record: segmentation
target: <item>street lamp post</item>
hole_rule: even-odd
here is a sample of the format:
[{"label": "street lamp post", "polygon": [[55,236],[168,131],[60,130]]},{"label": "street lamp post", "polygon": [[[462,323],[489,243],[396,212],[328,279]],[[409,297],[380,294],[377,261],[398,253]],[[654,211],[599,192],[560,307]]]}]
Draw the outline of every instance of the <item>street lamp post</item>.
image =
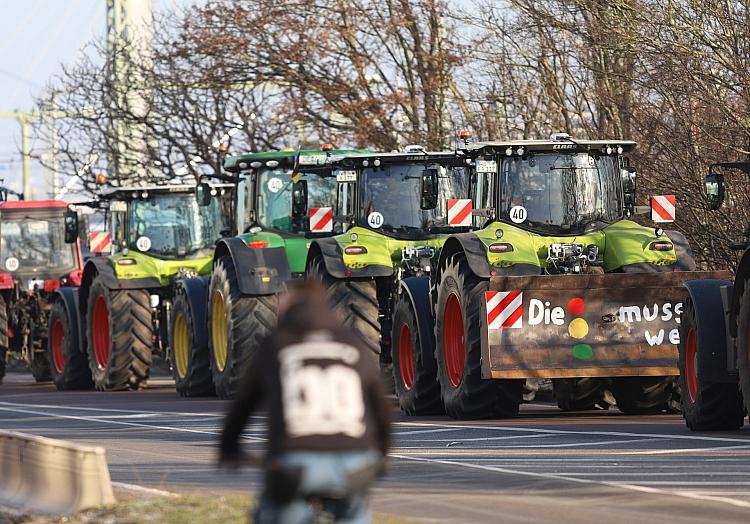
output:
[{"label": "street lamp post", "polygon": [[33,112],[11,111],[1,111],[0,118],[11,118],[16,120],[19,124],[21,128],[22,140],[21,144],[22,154],[22,181],[23,188],[22,190],[25,200],[30,200],[32,197],[32,193],[30,157],[30,138],[29,127],[32,121],[39,117],[39,113]]}]

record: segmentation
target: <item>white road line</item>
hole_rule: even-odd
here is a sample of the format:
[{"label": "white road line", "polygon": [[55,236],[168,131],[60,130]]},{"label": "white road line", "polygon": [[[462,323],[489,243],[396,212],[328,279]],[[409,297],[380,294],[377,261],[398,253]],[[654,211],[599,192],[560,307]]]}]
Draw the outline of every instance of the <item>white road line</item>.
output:
[{"label": "white road line", "polygon": [[446,424],[410,422],[397,422],[394,426],[408,425],[412,426],[433,427],[447,427],[459,429],[490,430],[499,431],[539,433],[584,436],[608,436],[658,438],[670,440],[691,440],[721,442],[733,442],[750,443],[750,433],[746,434],[746,438],[720,437],[712,437],[701,435],[697,435],[689,433],[685,434],[650,434],[614,431],[585,431],[559,430],[527,427],[501,426],[486,426],[455,424]]},{"label": "white road line", "polygon": [[[488,437],[465,438],[457,437],[454,439],[404,439],[403,443],[426,442],[457,442],[461,443],[468,442],[494,441],[527,439],[534,438],[551,438],[555,435],[537,434],[535,435],[521,435],[523,436],[516,435],[510,436]],[[401,436],[401,434],[394,434],[395,437]]]},{"label": "white road line", "polygon": [[670,454],[689,453],[713,451],[724,450],[749,449],[750,445],[741,445],[739,446],[724,446],[708,448],[686,448],[671,450],[659,450],[637,451],[632,451],[612,452],[612,455],[655,455]]},{"label": "white road line", "polygon": [[133,484],[112,481],[111,484],[112,486],[117,488],[160,496],[169,497],[179,497],[180,495],[169,491],[151,488]]},{"label": "white road line", "polygon": [[[555,448],[564,448],[598,446],[613,444],[634,443],[652,441],[657,441],[662,440],[657,438],[649,439],[642,439],[614,440],[588,442],[583,442],[552,444],[526,445],[518,445],[512,444],[499,447],[489,448],[463,448],[467,450],[476,451],[490,450],[495,453],[506,450],[523,449],[537,449],[541,450]],[[418,446],[399,446],[399,449],[409,449],[428,450],[445,449],[443,448],[429,448]],[[442,441],[445,442],[455,442],[456,447],[460,447],[462,443],[470,439],[458,439],[454,441]],[[402,444],[408,444],[413,441],[406,440]]]},{"label": "white road line", "polygon": [[538,472],[531,472],[477,464],[472,464],[450,460],[419,457],[412,457],[404,455],[393,455],[393,457],[411,461],[440,464],[494,472],[552,480],[557,480],[583,484],[599,485],[652,494],[677,496],[686,498],[709,501],[732,505],[737,507],[750,508],[750,502],[734,499],[724,496],[715,496],[701,495],[697,493],[668,490],[653,487],[591,479],[571,477],[566,475]]},{"label": "white road line", "polygon": [[[645,474],[656,477],[670,476],[683,477],[688,475],[695,476],[740,476],[745,477],[750,476],[750,471],[738,472],[733,472],[697,471],[688,464],[684,466],[687,470],[679,472],[654,472],[650,471],[646,473],[642,472],[634,473],[615,471],[611,471],[607,473],[603,472],[581,472],[567,471],[565,475],[580,476],[642,476]],[[619,469],[620,465],[614,466]]]},{"label": "white road line", "polygon": [[676,487],[683,486],[725,486],[729,487],[734,486],[750,486],[750,482],[744,481],[729,480],[727,481],[678,481],[639,481],[638,485],[668,485]]},{"label": "white road line", "polygon": [[[198,434],[206,434],[216,436],[221,435],[221,431],[210,431],[176,427],[170,426],[153,425],[130,422],[102,419],[84,416],[67,415],[50,413],[39,411],[10,408],[0,406],[0,411],[5,411],[42,416],[64,419],[92,422],[101,424],[120,425],[151,429]],[[250,436],[243,433],[242,438],[249,440],[263,441],[266,439]]]},{"label": "white road line", "polygon": [[[105,412],[122,413],[145,414],[150,414],[168,416],[189,416],[212,417],[225,417],[224,413],[169,412],[165,412],[140,410],[134,410],[107,408],[97,408],[55,405],[33,404],[5,402],[3,400],[0,405],[23,408],[38,408],[45,409],[68,410],[92,411],[101,413]],[[266,418],[256,416],[252,418]]]}]

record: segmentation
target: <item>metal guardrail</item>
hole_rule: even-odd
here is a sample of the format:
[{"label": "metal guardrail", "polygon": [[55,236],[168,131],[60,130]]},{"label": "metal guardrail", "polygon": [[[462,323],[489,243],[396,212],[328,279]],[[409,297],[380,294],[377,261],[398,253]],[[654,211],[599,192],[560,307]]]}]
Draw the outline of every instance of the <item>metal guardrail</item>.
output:
[{"label": "metal guardrail", "polygon": [[48,514],[69,514],[88,508],[114,503],[115,499],[108,470],[104,448],[77,445],[70,442],[0,430],[0,505],[28,512]]}]

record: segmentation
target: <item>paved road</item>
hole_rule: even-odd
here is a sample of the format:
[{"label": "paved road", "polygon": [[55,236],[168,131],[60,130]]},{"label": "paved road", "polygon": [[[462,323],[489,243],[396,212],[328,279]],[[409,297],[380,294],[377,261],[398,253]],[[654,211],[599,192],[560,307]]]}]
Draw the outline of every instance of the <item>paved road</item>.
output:
[{"label": "paved road", "polygon": [[[387,477],[379,483],[373,497],[374,510],[433,522],[584,523],[631,523],[638,520],[653,522],[750,522],[750,428],[735,432],[689,433],[680,416],[631,417],[615,412],[564,414],[549,404],[525,404],[518,419],[461,423],[445,418],[408,418],[394,412],[396,437]],[[216,441],[226,403],[215,399],[179,399],[166,379],[154,381],[148,390],[135,393],[59,392],[50,386],[32,384],[25,376],[12,374],[0,388],[0,428],[106,446],[112,479],[121,489],[136,486],[182,492],[199,491],[240,493],[257,486],[259,477],[253,471],[236,474],[216,471],[213,465]],[[262,447],[264,417],[255,417],[246,432],[247,446]]]}]

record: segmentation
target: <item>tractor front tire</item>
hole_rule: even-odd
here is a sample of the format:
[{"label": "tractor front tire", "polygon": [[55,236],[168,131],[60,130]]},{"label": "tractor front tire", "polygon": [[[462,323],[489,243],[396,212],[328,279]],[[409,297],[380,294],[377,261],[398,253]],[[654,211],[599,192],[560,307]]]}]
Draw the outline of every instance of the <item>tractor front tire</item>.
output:
[{"label": "tractor front tire", "polygon": [[123,290],[110,290],[98,275],[92,282],[88,296],[86,324],[88,357],[93,381],[97,389],[102,391],[137,390],[146,386],[152,360],[153,347],[152,343],[153,327],[149,292],[143,289]]},{"label": "tractor front tire", "polygon": [[48,323],[48,332],[47,345],[49,361],[52,363],[51,370],[56,388],[60,390],[89,389],[93,388],[93,382],[86,354],[79,350],[77,342],[77,336],[73,335],[74,331],[77,327],[69,318],[64,303],[58,299],[53,305],[50,312]]},{"label": "tractor front tire", "polygon": [[436,312],[436,356],[441,394],[447,415],[457,419],[474,419],[496,417],[512,417],[517,415],[522,398],[523,380],[503,380],[483,379],[481,375],[481,315],[484,310],[484,296],[489,287],[488,281],[475,275],[469,267],[464,253],[457,253],[447,261],[439,279]]},{"label": "tractor front tire", "polygon": [[440,393],[440,386],[437,380],[437,366],[434,353],[434,339],[432,333],[426,334],[424,341],[420,336],[416,314],[407,293],[403,292],[396,297],[393,313],[392,348],[393,376],[395,390],[401,410],[408,415],[434,415],[444,413]]},{"label": "tractor front tire", "polygon": [[277,325],[278,295],[262,295],[252,296],[244,295],[240,292],[234,262],[230,256],[223,256],[217,262],[212,273],[209,289],[209,319],[208,323],[210,351],[211,355],[210,362],[215,389],[218,397],[223,399],[234,398],[245,375],[246,367],[260,348],[261,344]]},{"label": "tractor front tire", "polygon": [[608,409],[609,406],[605,399],[605,395],[606,383],[603,379],[591,377],[583,378],[565,378],[552,380],[553,386],[554,396],[559,408],[564,411],[582,411],[598,409]]},{"label": "tractor front tire", "polygon": [[658,376],[652,377],[639,376],[635,377],[615,377],[611,379],[611,390],[617,402],[618,409],[623,413],[629,415],[648,415],[664,413],[668,410],[672,391],[671,377],[664,377]]},{"label": "tractor front tire", "polygon": [[46,344],[46,341],[38,341],[32,342],[31,355],[31,360],[29,364],[29,367],[33,377],[37,383],[49,382],[53,380],[53,374],[51,368],[51,363],[47,351],[41,352],[37,347],[38,343]]},{"label": "tractor front tire", "polygon": [[173,304],[170,349],[170,361],[177,392],[183,397],[215,396],[210,363],[210,356],[207,339],[197,335],[196,329],[205,330],[205,324],[194,326],[191,304],[188,296],[184,290],[178,289]]}]

